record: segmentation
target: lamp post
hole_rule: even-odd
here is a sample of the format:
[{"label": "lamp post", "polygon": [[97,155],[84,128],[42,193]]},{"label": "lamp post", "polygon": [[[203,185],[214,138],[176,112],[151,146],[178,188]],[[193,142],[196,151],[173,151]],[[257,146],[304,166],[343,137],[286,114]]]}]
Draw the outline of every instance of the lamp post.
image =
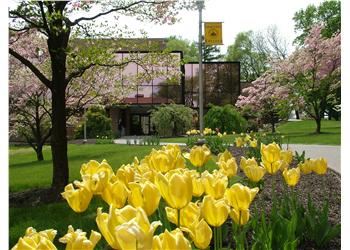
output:
[{"label": "lamp post", "polygon": [[199,14],[199,28],[198,43],[199,55],[198,59],[199,63],[199,116],[200,134],[203,135],[203,87],[203,78],[202,59],[202,10],[204,7],[204,0],[197,0],[196,3],[198,8]]}]

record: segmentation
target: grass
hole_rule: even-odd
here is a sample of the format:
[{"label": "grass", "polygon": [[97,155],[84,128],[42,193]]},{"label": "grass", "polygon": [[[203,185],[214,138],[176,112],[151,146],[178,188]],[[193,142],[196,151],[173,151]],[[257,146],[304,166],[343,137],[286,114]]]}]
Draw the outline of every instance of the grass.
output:
[{"label": "grass", "polygon": [[[303,120],[305,121],[291,122],[286,122],[277,127],[277,132],[279,132],[285,136],[284,143],[295,144],[308,144],[331,145],[340,145],[341,141],[341,121],[335,121],[323,120],[321,123],[321,134],[315,134],[316,127],[316,123],[312,120]],[[173,138],[161,138],[161,142],[169,142],[186,143],[188,138],[184,137],[175,137]],[[235,136],[233,135],[228,135],[223,138],[233,144]]]},{"label": "grass", "polygon": [[[108,212],[108,206],[103,200],[98,197],[94,197],[87,210],[82,213],[76,213],[68,206],[67,202],[60,202],[49,204],[45,204],[33,207],[19,207],[21,208],[10,207],[9,212],[9,248],[13,247],[17,242],[20,237],[24,235],[26,229],[31,226],[40,231],[52,228],[58,231],[54,243],[58,249],[64,249],[65,245],[58,242],[59,238],[65,235],[67,231],[68,225],[72,225],[75,229],[79,228],[86,232],[88,237],[91,230],[98,230],[95,220],[97,207],[103,207],[103,212]],[[51,180],[52,171],[50,147],[44,147],[44,153],[45,161],[37,163],[34,151],[28,147],[11,147],[9,151],[10,173],[10,192],[31,188],[42,187],[49,187]],[[138,146],[120,145],[102,144],[100,145],[68,145],[68,154],[70,170],[70,182],[76,179],[81,179],[79,172],[81,164],[91,159],[99,161],[106,159],[115,170],[123,164],[131,163],[135,155],[140,159],[150,152],[152,148],[151,146]],[[216,167],[216,157],[213,157],[206,165],[206,169],[212,169]],[[107,249],[107,244],[103,237],[95,249],[100,250]]]},{"label": "grass", "polygon": [[[9,154],[9,186],[10,192],[14,192],[26,189],[40,187],[50,187],[52,176],[52,161],[50,147],[46,146],[43,151],[45,161],[37,162],[34,151],[29,147],[11,147]],[[113,169],[117,169],[123,164],[131,163],[134,157],[142,158],[151,151],[152,147],[150,146],[131,146],[125,145],[105,144],[91,145],[93,144],[81,145],[68,144],[68,149],[69,171],[70,181],[81,178],[80,177],[79,171],[82,164],[87,162],[92,159],[99,161],[106,159],[112,167]]]},{"label": "grass", "polygon": [[281,134],[285,136],[285,140],[283,141],[289,140],[289,144],[309,144],[332,145],[341,145],[341,121],[335,121],[323,120],[321,123],[321,134],[315,134],[316,127],[316,123],[312,120],[306,120],[298,122],[287,122],[277,127],[277,131],[281,133]]}]

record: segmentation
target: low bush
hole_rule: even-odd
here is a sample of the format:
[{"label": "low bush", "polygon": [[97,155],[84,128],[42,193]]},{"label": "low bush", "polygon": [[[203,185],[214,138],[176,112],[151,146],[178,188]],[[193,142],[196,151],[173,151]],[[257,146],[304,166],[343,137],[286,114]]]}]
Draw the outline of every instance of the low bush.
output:
[{"label": "low bush", "polygon": [[211,106],[210,110],[206,114],[204,117],[204,122],[206,127],[213,129],[218,129],[221,133],[225,132],[230,133],[233,131],[240,133],[246,131],[247,126],[247,122],[233,106],[229,104],[222,106]]},{"label": "low bush", "polygon": [[[112,136],[112,122],[110,118],[108,117],[106,112],[103,108],[96,106],[89,108],[86,113],[86,128],[87,138],[97,138],[97,137],[101,138],[106,137],[111,138]],[[84,119],[79,125],[75,132],[75,136],[73,136],[77,139],[81,139],[84,138]]]},{"label": "low bush", "polygon": [[171,104],[163,105],[154,109],[151,113],[151,122],[155,127],[156,132],[161,136],[165,137],[168,136],[176,136],[184,134],[191,126],[194,113],[192,109],[183,105]]}]

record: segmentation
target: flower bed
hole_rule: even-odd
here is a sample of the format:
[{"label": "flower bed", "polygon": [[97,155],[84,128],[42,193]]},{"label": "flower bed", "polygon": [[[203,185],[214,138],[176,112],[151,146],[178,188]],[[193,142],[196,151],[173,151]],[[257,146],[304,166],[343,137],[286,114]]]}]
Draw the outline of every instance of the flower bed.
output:
[{"label": "flower bed", "polygon": [[[100,196],[109,206],[109,210],[97,209],[96,222],[100,232],[92,231],[88,239],[85,232],[70,226],[66,235],[58,240],[67,245],[67,249],[93,249],[98,241],[102,238],[114,249],[190,249],[194,247],[201,249],[211,248],[218,249],[226,248],[245,249],[296,249],[309,242],[318,247],[323,247],[340,234],[340,225],[329,224],[327,209],[321,211],[313,206],[312,197],[308,201],[308,208],[298,195],[298,185],[311,175],[323,180],[327,171],[327,162],[322,158],[309,160],[293,156],[292,152],[280,148],[277,143],[263,144],[260,139],[250,138],[254,143],[247,143],[244,158],[239,159],[239,167],[236,158],[227,150],[218,155],[217,169],[211,171],[205,170],[205,164],[212,156],[210,150],[205,146],[195,146],[187,153],[183,154],[178,146],[171,145],[165,146],[160,150],[154,150],[142,160],[135,159],[133,163],[121,166],[115,173],[107,161],[90,161],[81,167],[81,180],[67,185],[62,195],[74,212],[79,213],[86,211],[93,196]],[[25,236],[20,238],[14,249],[29,249],[34,248],[56,249],[52,242],[57,232],[53,229],[37,232],[32,228],[28,228]],[[324,188],[321,180],[318,189]]]}]

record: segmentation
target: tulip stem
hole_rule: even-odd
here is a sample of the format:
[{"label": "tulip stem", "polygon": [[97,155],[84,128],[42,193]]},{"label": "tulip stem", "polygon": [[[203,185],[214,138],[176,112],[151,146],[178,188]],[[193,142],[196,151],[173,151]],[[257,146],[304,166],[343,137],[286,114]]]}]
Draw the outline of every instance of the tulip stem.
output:
[{"label": "tulip stem", "polygon": [[220,226],[219,228],[219,249],[223,248],[222,247],[222,231]]},{"label": "tulip stem", "polygon": [[214,250],[217,250],[217,234],[216,227],[212,228],[215,230],[213,230],[214,232]]},{"label": "tulip stem", "polygon": [[176,210],[178,211],[178,228],[180,228],[180,209]]}]

